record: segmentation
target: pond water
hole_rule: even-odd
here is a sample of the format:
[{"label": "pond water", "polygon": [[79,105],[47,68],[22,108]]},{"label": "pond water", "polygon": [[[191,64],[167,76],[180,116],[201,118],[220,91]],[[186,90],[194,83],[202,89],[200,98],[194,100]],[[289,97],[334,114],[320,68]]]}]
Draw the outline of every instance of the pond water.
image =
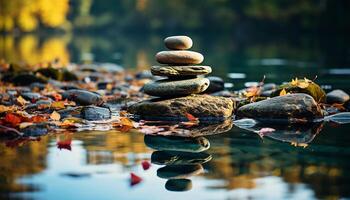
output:
[{"label": "pond water", "polygon": [[[1,141],[0,146],[0,198],[27,199],[186,199],[194,198],[201,199],[329,199],[350,198],[349,162],[350,150],[350,124],[340,125],[330,123],[326,123],[305,127],[288,127],[279,135],[271,135],[261,138],[256,134],[229,125],[223,133],[191,139],[174,138],[178,145],[171,144],[168,138],[147,136],[134,131],[126,133],[116,131],[67,133],[42,137],[38,140],[21,143],[21,141]],[[234,84],[234,89],[241,89],[245,82],[261,80],[266,75],[266,82],[281,83],[297,76],[312,79],[317,75],[317,80],[325,89],[340,88],[350,93],[350,55],[348,37],[342,36],[288,36],[275,38],[264,35],[253,37],[238,35],[209,35],[193,34],[194,49],[205,54],[205,64],[213,66],[214,74],[225,78],[226,81]],[[145,70],[155,63],[154,54],[158,51],[164,49],[162,42],[164,35],[128,36],[75,35],[46,37],[27,35],[29,38],[2,38],[3,41],[13,40],[2,53],[8,60],[15,59],[34,62],[41,59],[64,56],[61,60],[79,62],[90,60],[101,62],[115,62],[130,70]],[[139,184],[130,185],[130,173],[135,173],[143,179]],[[140,164],[145,161],[151,162],[151,167],[145,171]],[[61,145],[64,140],[72,140],[71,145]],[[213,127],[212,133],[218,130]]]}]

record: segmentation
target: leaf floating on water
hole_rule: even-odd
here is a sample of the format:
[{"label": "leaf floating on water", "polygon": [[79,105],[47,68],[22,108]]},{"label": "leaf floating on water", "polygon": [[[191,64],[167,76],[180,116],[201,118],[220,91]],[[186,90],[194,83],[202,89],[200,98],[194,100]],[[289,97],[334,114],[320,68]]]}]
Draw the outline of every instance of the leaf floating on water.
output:
[{"label": "leaf floating on water", "polygon": [[240,128],[249,128],[253,127],[259,123],[256,120],[247,118],[245,118],[243,119],[233,121],[233,124]]},{"label": "leaf floating on water", "polygon": [[142,178],[131,172],[130,175],[130,185],[133,186],[140,183],[142,180]]},{"label": "leaf floating on water", "polygon": [[338,113],[333,115],[327,116],[323,119],[326,121],[330,121],[340,124],[345,124],[350,123],[350,112],[344,112],[342,113]]},{"label": "leaf floating on water", "polygon": [[148,170],[149,169],[151,165],[150,162],[145,160],[146,161],[142,161],[141,165],[142,163],[142,167],[144,170]]}]

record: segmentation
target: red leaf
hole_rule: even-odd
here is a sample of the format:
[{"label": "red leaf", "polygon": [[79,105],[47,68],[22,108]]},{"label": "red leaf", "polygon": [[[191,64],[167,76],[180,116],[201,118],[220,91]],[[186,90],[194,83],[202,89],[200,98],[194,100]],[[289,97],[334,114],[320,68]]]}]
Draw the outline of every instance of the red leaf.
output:
[{"label": "red leaf", "polygon": [[130,175],[130,185],[133,186],[140,183],[142,180],[142,178],[131,172]]},{"label": "red leaf", "polygon": [[141,163],[144,170],[148,170],[150,168],[151,164],[147,161],[142,161],[142,163]]},{"label": "red leaf", "polygon": [[20,117],[16,115],[11,113],[7,113],[4,120],[8,123],[12,125],[14,127],[20,124],[22,120],[21,119]]},{"label": "red leaf", "polygon": [[189,113],[185,113],[186,117],[189,121],[198,121],[198,118],[194,117],[193,115]]},{"label": "red leaf", "polygon": [[44,117],[39,115],[31,117],[30,121],[36,123],[44,122],[48,120]]}]

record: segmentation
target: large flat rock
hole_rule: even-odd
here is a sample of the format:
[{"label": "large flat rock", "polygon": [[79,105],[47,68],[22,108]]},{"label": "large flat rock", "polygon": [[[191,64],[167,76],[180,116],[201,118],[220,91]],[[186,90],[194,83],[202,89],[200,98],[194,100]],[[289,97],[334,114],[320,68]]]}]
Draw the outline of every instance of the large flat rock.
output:
[{"label": "large flat rock", "polygon": [[231,99],[223,97],[216,97],[208,95],[193,95],[189,96],[170,99],[156,99],[144,101],[134,104],[128,108],[128,111],[133,114],[140,116],[140,118],[144,119],[167,120],[182,120],[186,119],[186,113],[188,113],[203,120],[211,120],[211,119],[220,121],[231,116],[233,109],[233,102]]},{"label": "large flat rock", "polygon": [[151,72],[153,75],[164,76],[172,77],[185,76],[190,76],[203,75],[208,74],[212,72],[212,70],[210,66],[199,66],[193,65],[195,66],[152,66],[151,68]]},{"label": "large flat rock", "polygon": [[238,117],[241,117],[257,119],[268,121],[281,120],[289,120],[294,119],[302,121],[311,121],[316,118],[322,117],[322,113],[321,109],[315,101],[310,95],[301,93],[297,93],[295,94],[290,94],[282,96],[275,97],[257,102],[248,104],[243,106],[238,109],[237,114]]}]

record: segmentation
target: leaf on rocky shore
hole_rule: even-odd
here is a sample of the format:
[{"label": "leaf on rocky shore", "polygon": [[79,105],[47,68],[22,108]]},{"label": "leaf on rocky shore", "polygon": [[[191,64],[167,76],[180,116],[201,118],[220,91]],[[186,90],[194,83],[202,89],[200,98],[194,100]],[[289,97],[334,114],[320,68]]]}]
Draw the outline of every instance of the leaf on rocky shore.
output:
[{"label": "leaf on rocky shore", "polygon": [[59,121],[61,117],[59,113],[55,111],[53,111],[50,116],[51,119],[55,121]]},{"label": "leaf on rocky shore", "polygon": [[22,121],[21,117],[20,117],[15,114],[11,113],[7,113],[4,119],[6,123],[11,124],[12,127],[15,127],[19,125]]},{"label": "leaf on rocky shore", "polygon": [[127,132],[131,129],[134,128],[134,124],[133,121],[126,117],[121,117],[119,122],[114,122],[112,125],[112,126],[118,128],[116,129],[122,132]]},{"label": "leaf on rocky shore", "polygon": [[189,113],[185,113],[186,117],[189,121],[183,122],[181,122],[181,124],[187,127],[195,126],[199,124],[199,119],[195,117],[191,114]]},{"label": "leaf on rocky shore", "polygon": [[20,97],[16,97],[18,98],[16,99],[19,104],[23,106],[29,103],[29,102],[25,100],[22,96],[18,96]]},{"label": "leaf on rocky shore", "polygon": [[291,79],[293,80],[289,83],[293,86],[295,86],[303,89],[308,87],[311,82],[312,84],[312,81],[306,78],[305,78],[302,80],[298,80],[298,78],[294,78],[296,79]]},{"label": "leaf on rocky shore", "polygon": [[9,112],[10,111],[14,111],[16,108],[13,106],[8,106],[0,105],[0,113]]},{"label": "leaf on rocky shore", "polygon": [[51,103],[51,107],[55,109],[64,109],[65,107],[65,102],[63,101],[56,101]]}]

